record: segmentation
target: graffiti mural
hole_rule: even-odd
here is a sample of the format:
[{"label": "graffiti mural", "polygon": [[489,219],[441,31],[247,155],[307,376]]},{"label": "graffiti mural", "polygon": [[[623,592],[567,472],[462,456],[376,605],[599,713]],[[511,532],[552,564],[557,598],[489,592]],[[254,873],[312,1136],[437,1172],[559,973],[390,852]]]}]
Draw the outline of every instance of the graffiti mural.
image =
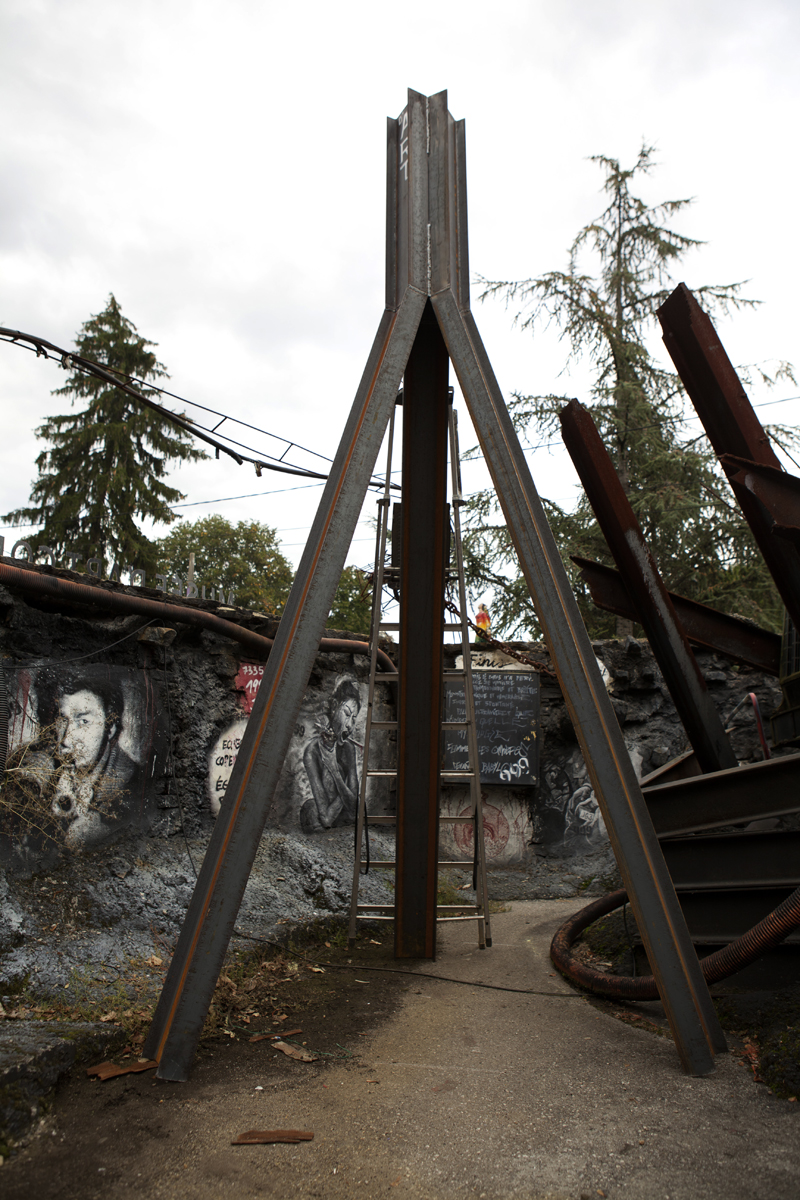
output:
[{"label": "graffiti mural", "polygon": [[[361,779],[368,684],[351,672],[325,673],[317,687],[308,687],[286,755],[270,819],[270,826],[313,834],[355,823]],[[208,795],[211,811],[216,815],[225,796],[232,770],[264,670],[260,665],[243,663],[235,680],[243,715],[225,728],[214,741],[209,757]],[[385,781],[369,780],[367,795],[368,812],[391,812],[391,801]],[[379,754],[387,734],[373,736],[373,744]]]},{"label": "graffiti mural", "polygon": [[165,763],[165,739],[160,720],[159,690],[142,670],[94,664],[76,669],[56,664],[5,672],[9,709],[9,750],[0,813],[0,852],[3,858],[44,859],[63,848],[78,849],[102,844],[127,827],[145,828],[150,822],[155,804],[154,792],[161,786]]},{"label": "graffiti mural", "polygon": [[550,762],[544,769],[537,814],[540,834],[537,838],[553,853],[566,857],[590,853],[607,844],[608,834],[580,752],[576,750],[561,761]]}]

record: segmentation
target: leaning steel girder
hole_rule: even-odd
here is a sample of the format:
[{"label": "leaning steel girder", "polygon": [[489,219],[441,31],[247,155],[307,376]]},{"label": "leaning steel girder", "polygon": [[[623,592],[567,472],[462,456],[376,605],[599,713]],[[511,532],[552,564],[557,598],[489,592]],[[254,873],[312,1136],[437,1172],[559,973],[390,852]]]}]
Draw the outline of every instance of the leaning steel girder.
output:
[{"label": "leaning steel girder", "polygon": [[[718,653],[770,675],[776,676],[780,674],[781,639],[778,635],[762,628],[749,621],[723,613],[674,592],[668,592],[670,599],[679,621],[692,645]],[[571,556],[572,561],[580,568],[581,577],[589,586],[592,602],[603,610],[638,621],[638,611],[631,599],[621,573],[614,568],[577,556]]]},{"label": "leaning steel girder", "polygon": [[589,411],[576,400],[571,400],[559,413],[563,439],[609,548],[622,575],[637,612],[637,619],[642,625],[702,770],[708,772],[737,766],[737,761],[688,641],[630,503]]},{"label": "leaning steel girder", "polygon": [[713,1054],[727,1049],[630,758],[524,455],[469,307],[464,124],[449,115],[445,91],[429,98],[409,90],[407,108],[388,124],[387,283],[386,308],[291,592],[145,1046],[145,1053],[157,1059],[160,1078],[185,1079],[224,957],[326,619],[396,394],[417,337],[425,307],[430,302],[462,389],[523,571],[531,593],[648,955],[683,1067],[696,1076],[713,1071]]},{"label": "leaning steel girder", "polygon": [[[732,455],[781,471],[781,465],[732,365],[710,319],[686,286],[681,283],[657,311],[662,328],[664,342],[717,456]],[[796,627],[800,628],[800,560],[789,532],[783,538],[775,537],[774,520],[762,500],[737,479],[730,479],[731,488],[755,538],[783,601]]]}]

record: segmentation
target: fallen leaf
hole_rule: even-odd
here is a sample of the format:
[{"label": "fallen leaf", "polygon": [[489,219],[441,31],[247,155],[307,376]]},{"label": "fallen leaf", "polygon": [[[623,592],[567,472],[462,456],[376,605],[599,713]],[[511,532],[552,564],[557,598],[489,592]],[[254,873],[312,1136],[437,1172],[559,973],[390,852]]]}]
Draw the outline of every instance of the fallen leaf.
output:
[{"label": "fallen leaf", "polygon": [[241,1134],[230,1143],[234,1145],[245,1145],[279,1143],[299,1144],[299,1142],[312,1140],[314,1136],[312,1131],[290,1130],[250,1130]]},{"label": "fallen leaf", "polygon": [[100,1017],[100,1021],[103,1023],[113,1021],[116,1017],[117,1013],[113,1010]]},{"label": "fallen leaf", "polygon": [[151,955],[146,961],[146,965],[153,967],[158,967],[163,965],[163,959],[155,955]]},{"label": "fallen leaf", "polygon": [[[251,1037],[248,1042],[252,1043],[265,1040],[270,1041],[276,1040],[280,1037],[278,1034],[260,1033]],[[302,1029],[293,1029],[280,1036],[287,1037],[296,1036],[302,1034]]]},{"label": "fallen leaf", "polygon": [[313,966],[309,964],[309,970],[315,973],[325,973],[324,969],[319,967]]},{"label": "fallen leaf", "polygon": [[303,1049],[292,1046],[282,1041],[275,1041],[272,1043],[275,1048],[280,1050],[286,1055],[299,1061],[308,1062],[312,1062],[317,1060],[317,1056]]},{"label": "fallen leaf", "polygon": [[378,941],[374,939],[369,939],[369,944],[378,945],[382,945],[382,942]]},{"label": "fallen leaf", "polygon": [[87,1076],[95,1076],[101,1081],[130,1073],[136,1073],[153,1069],[159,1064],[154,1060],[146,1060],[121,1066],[109,1061],[86,1069]]},{"label": "fallen leaf", "polygon": [[368,1079],[365,1081],[369,1084],[379,1084],[381,1080],[377,1079]]}]

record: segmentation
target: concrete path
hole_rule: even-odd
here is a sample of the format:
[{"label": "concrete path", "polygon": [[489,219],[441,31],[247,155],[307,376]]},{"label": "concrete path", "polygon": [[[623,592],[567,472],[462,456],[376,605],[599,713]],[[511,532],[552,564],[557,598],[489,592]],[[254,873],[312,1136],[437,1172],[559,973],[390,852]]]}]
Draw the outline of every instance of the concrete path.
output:
[{"label": "concrete path", "polygon": [[[732,1054],[721,1057],[714,1075],[701,1080],[684,1077],[671,1040],[626,1024],[571,991],[550,965],[547,948],[554,929],[575,909],[574,901],[515,901],[510,912],[493,917],[494,947],[482,953],[475,947],[471,925],[444,925],[438,961],[425,969],[456,978],[555,993],[551,996],[523,995],[429,980],[412,981],[397,1011],[365,1039],[361,1059],[314,1073],[299,1066],[290,1083],[270,1080],[269,1070],[250,1066],[223,1079],[213,1066],[200,1064],[191,1084],[147,1087],[152,1111],[125,1157],[119,1147],[134,1138],[138,1109],[130,1104],[120,1111],[118,1133],[87,1151],[84,1195],[179,1197],[183,1200],[211,1197],[413,1197],[421,1200],[594,1199],[599,1196],[632,1200],[794,1200],[800,1195],[800,1105],[775,1099]],[[231,1132],[278,1127],[314,1130],[314,1140],[305,1144],[231,1147]],[[46,1132],[24,1155],[48,1154],[57,1177],[58,1111],[49,1141]],[[25,1162],[2,1169],[9,1198],[24,1195]],[[61,1196],[56,1187],[39,1195]]]}]

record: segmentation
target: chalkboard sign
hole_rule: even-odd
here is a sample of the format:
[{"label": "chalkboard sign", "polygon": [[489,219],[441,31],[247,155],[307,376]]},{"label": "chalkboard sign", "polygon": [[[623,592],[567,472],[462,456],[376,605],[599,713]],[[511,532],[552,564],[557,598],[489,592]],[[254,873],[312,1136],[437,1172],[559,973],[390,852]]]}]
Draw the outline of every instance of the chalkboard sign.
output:
[{"label": "chalkboard sign", "polygon": [[[536,673],[499,670],[474,670],[472,675],[476,712],[476,719],[481,782],[514,786],[529,786],[538,784],[539,717],[540,707],[539,677]],[[469,770],[467,734],[465,730],[445,730],[444,739],[443,768],[448,771]],[[464,684],[458,680],[445,680],[445,721],[463,721],[465,716]]]}]

